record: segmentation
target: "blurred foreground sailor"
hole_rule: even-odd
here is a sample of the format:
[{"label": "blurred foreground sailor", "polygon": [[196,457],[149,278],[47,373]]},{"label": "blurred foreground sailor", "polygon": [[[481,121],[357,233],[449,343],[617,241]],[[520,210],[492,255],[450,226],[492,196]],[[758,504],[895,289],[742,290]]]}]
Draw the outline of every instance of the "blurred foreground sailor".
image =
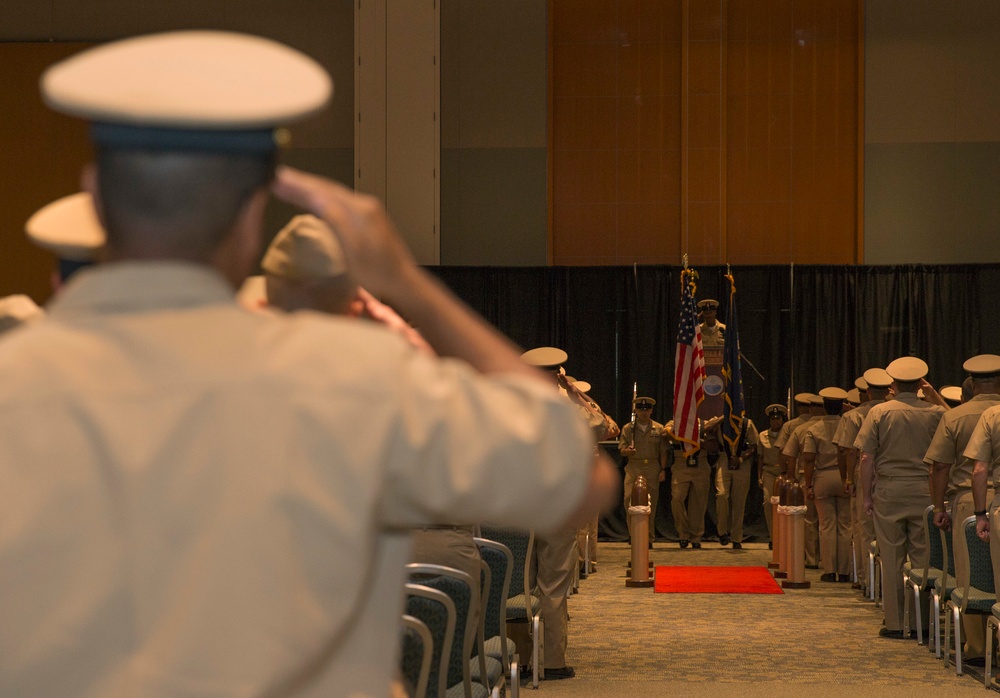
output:
[{"label": "blurred foreground sailor", "polygon": [[37,321],[44,317],[44,312],[29,296],[22,294],[16,294],[0,298],[0,336],[23,325]]},{"label": "blurred foreground sailor", "polygon": [[[482,519],[549,532],[585,519],[615,498],[614,467],[593,455],[593,439],[573,407],[557,397],[543,375],[519,361],[519,352],[415,264],[377,201],[302,172],[276,167],[274,127],[316,113],[330,100],[331,80],[317,63],[286,47],[264,39],[217,32],[179,32],[106,44],[59,63],[42,76],[43,97],[59,111],[91,119],[96,158],[83,177],[107,233],[106,262],[77,274],[50,306],[48,318],[0,341],[0,625],[0,696],[271,695],[386,695],[395,668],[408,537],[398,529],[452,520],[471,523]],[[311,313],[255,314],[234,303],[234,292],[258,259],[262,218],[270,186],[277,195],[325,220],[337,234],[356,279],[418,322],[443,361],[423,355],[381,327]]]}]

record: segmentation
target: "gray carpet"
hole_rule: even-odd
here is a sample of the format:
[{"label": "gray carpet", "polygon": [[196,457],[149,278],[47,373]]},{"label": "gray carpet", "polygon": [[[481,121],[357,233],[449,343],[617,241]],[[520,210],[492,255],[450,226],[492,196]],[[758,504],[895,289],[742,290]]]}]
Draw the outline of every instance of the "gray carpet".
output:
[{"label": "gray carpet", "polygon": [[[756,696],[854,696],[911,696],[914,688],[944,691],[941,695],[986,695],[978,668],[958,677],[915,640],[888,640],[877,637],[882,613],[847,584],[821,583],[818,571],[806,571],[813,588],[787,591],[782,595],[654,594],[652,589],[627,589],[624,584],[629,548],[623,543],[600,543],[597,572],[581,582],[580,591],[569,600],[570,614],[568,660],[578,671],[575,679],[542,683],[539,690],[551,696],[638,696],[650,691],[673,696],[729,695]],[[676,544],[658,543],[650,558],[659,565],[766,565],[771,556],[765,544],[747,544],[742,552],[705,542],[703,550],[680,550]]]}]

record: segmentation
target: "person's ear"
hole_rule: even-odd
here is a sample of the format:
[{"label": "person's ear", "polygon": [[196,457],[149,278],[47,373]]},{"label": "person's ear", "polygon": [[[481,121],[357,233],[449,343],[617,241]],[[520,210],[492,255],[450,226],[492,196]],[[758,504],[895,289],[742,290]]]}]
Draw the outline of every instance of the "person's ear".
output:
[{"label": "person's ear", "polygon": [[80,179],[81,189],[91,194],[95,211],[98,219],[102,226],[106,229],[106,221],[100,196],[100,190],[97,166],[94,162],[89,162],[82,168]]}]

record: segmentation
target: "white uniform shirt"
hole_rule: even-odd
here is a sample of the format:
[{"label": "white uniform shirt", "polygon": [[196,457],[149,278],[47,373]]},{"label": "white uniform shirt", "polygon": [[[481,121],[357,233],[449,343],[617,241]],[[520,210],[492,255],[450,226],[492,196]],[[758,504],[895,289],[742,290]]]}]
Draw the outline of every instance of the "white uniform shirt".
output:
[{"label": "white uniform shirt", "polygon": [[277,317],[253,313],[235,305],[232,290],[211,269],[191,264],[115,263],[78,275],[51,307],[49,319],[0,343],[0,601],[0,696],[384,696],[396,666],[407,537],[397,527],[480,521],[551,529],[577,507],[588,478],[593,443],[575,408],[544,383],[516,376],[481,377],[460,361],[427,358],[378,325],[308,313]]}]

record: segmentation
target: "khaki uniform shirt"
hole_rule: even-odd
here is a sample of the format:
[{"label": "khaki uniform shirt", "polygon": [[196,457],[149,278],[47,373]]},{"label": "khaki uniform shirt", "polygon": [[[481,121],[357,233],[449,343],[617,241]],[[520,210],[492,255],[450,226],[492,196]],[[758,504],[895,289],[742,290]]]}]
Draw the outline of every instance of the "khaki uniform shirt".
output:
[{"label": "khaki uniform shirt", "polygon": [[880,404],[884,400],[874,400],[866,402],[842,415],[833,438],[833,443],[840,447],[847,448],[854,448],[855,441],[866,416],[873,406]]},{"label": "khaki uniform shirt", "polygon": [[808,419],[812,416],[805,413],[785,422],[782,427],[774,444],[781,454],[792,432]]},{"label": "khaki uniform shirt", "polygon": [[994,489],[1000,492],[1000,405],[988,408],[984,411],[971,436],[963,455],[972,462],[981,461],[987,463],[990,471],[990,481]]},{"label": "khaki uniform shirt", "polygon": [[943,407],[923,401],[911,392],[897,394],[896,399],[873,406],[865,419],[854,445],[864,453],[874,455],[873,469],[879,477],[928,478],[928,468],[922,461],[940,420],[945,411]]},{"label": "khaki uniform shirt", "polygon": [[701,323],[700,327],[703,346],[724,346],[724,335],[726,327],[725,324],[717,321],[715,326],[710,328],[705,323]]},{"label": "khaki uniform shirt", "polygon": [[[628,465],[650,465],[655,464],[659,467],[661,456],[661,449],[669,448],[669,444],[664,443],[662,437],[664,426],[652,420],[644,431],[637,422],[634,446],[637,454],[628,457]],[[630,422],[624,428],[619,438],[619,447],[624,448],[632,445],[632,423]]]},{"label": "khaki uniform shirt", "polygon": [[949,475],[949,484],[944,498],[952,499],[957,492],[972,490],[972,472],[975,461],[966,458],[963,454],[982,414],[989,408],[1000,404],[1000,395],[992,394],[976,395],[967,402],[944,413],[924,458],[924,462],[931,466],[935,462],[952,465]]},{"label": "khaki uniform shirt", "polygon": [[114,263],[79,273],[50,306],[49,318],[0,342],[0,665],[0,696],[386,696],[397,662],[408,538],[401,527],[481,521],[553,529],[578,505],[588,480],[593,442],[575,409],[546,384],[515,376],[481,377],[460,361],[430,359],[378,325],[304,312],[285,316],[256,314],[238,307],[226,282],[206,266],[180,263]]},{"label": "khaki uniform shirt", "polygon": [[833,437],[841,418],[837,415],[818,416],[809,422],[806,427],[801,440],[803,453],[811,453],[816,455],[814,466],[815,471],[838,468],[838,448],[833,442]]},{"label": "khaki uniform shirt", "polygon": [[774,475],[780,474],[782,470],[781,462],[781,455],[780,451],[774,444],[779,432],[768,430],[759,433],[757,444],[758,463],[764,472]]}]

